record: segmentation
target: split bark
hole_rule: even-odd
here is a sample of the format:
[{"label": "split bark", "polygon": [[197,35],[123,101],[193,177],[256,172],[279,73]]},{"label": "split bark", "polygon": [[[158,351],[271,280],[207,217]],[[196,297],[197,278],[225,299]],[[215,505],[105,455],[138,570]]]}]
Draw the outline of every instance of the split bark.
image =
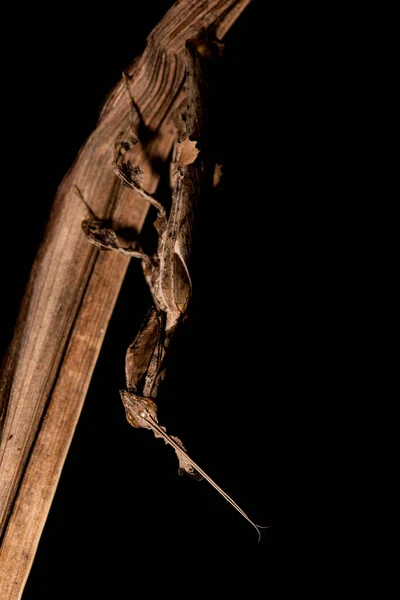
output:
[{"label": "split bark", "polygon": [[[3,541],[0,550],[0,596],[5,599],[20,598],[28,576],[79,416],[106,330],[130,259],[116,252],[102,253],[86,242],[80,224],[87,216],[86,209],[76,193],[77,185],[95,213],[103,218],[110,218],[117,229],[141,229],[149,206],[140,194],[124,187],[112,171],[115,142],[131,125],[130,100],[122,80],[111,93],[101,113],[98,126],[81,150],[73,166],[61,184],[55,199],[43,242],[34,262],[12,342],[3,366],[0,388],[0,532]],[[128,70],[131,90],[146,126],[154,134],[151,145],[146,147],[146,154],[138,152],[136,159],[143,171],[143,188],[155,192],[159,176],[153,167],[154,162],[167,159],[173,140],[169,117],[183,99],[184,57],[185,42],[203,29],[214,25],[216,38],[220,40],[251,0],[180,0],[174,5],[148,37],[148,44],[144,52]]]}]

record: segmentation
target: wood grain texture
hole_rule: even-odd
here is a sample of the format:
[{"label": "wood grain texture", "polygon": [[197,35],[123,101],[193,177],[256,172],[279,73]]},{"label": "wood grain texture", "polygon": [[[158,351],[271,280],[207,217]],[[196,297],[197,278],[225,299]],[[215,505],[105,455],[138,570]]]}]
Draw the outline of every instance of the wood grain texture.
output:
[{"label": "wood grain texture", "polygon": [[[89,205],[100,218],[111,218],[114,228],[141,230],[149,206],[139,194],[123,187],[112,170],[115,140],[129,128],[131,120],[130,100],[122,80],[111,93],[101,113],[98,125],[81,150],[73,166],[64,179],[56,195],[43,241],[33,265],[13,339],[3,366],[0,388],[0,533],[2,540],[0,551],[0,595],[2,599],[20,598],[29,573],[106,331],[129,261],[127,257],[114,253],[102,253],[87,242],[80,225],[87,216],[87,210],[76,193],[75,185],[79,187]],[[183,54],[186,42],[203,28],[215,24],[224,34],[250,0],[181,0],[175,4],[149,36],[145,51],[128,70],[131,92],[141,112],[145,125],[154,134],[145,152],[139,148],[133,152],[144,173],[143,188],[155,192],[160,177],[153,164],[167,159],[175,133],[168,119],[183,97],[184,64]],[[137,133],[138,120],[132,126]]]}]

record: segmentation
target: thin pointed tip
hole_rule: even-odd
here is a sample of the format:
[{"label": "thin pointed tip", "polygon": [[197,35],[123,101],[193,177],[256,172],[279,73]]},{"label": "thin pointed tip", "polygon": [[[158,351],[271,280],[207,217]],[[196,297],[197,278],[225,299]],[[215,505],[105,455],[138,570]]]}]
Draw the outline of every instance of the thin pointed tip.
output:
[{"label": "thin pointed tip", "polygon": [[260,542],[261,538],[261,533],[260,529],[266,529],[271,527],[269,526],[263,526],[256,524],[253,522],[251,522],[254,527],[256,528],[258,535],[258,542]]}]

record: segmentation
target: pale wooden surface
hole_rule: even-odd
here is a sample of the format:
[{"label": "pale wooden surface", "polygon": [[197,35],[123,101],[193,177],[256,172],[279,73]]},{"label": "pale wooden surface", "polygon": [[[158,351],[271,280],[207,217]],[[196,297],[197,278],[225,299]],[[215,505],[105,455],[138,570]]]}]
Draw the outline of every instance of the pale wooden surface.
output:
[{"label": "pale wooden surface", "polygon": [[[75,163],[58,190],[42,245],[34,262],[13,340],[2,374],[0,386],[0,413],[3,425],[0,449],[0,532],[3,536],[0,552],[0,597],[5,600],[20,598],[28,576],[79,416],[101,346],[129,261],[126,257],[115,253],[102,253],[86,242],[80,224],[88,215],[74,188],[78,185],[92,209],[101,218],[111,217],[116,228],[133,228],[140,231],[149,207],[137,193],[122,187],[111,169],[115,138],[129,127],[130,117],[129,99],[122,81],[110,95],[103,109],[98,126],[80,152]],[[128,71],[132,77],[131,90],[148,127],[159,131],[151,147],[151,155],[166,160],[172,143],[174,133],[168,122],[168,116],[181,100],[184,71],[183,51],[186,40],[198,33],[201,28],[216,22],[217,35],[223,36],[250,0],[182,0],[175,4],[149,36],[147,49]],[[151,192],[157,187],[158,175],[152,171],[148,154],[135,157],[145,172],[144,187]]]}]

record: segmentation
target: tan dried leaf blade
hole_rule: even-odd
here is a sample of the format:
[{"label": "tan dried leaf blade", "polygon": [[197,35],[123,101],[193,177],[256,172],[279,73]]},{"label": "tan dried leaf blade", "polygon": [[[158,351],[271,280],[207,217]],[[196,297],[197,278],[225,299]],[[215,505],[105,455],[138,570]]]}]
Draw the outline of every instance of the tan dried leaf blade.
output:
[{"label": "tan dried leaf blade", "polygon": [[187,138],[183,141],[178,143],[176,147],[176,153],[175,166],[184,166],[193,163],[196,159],[200,151],[196,147],[198,141],[193,141]]}]

